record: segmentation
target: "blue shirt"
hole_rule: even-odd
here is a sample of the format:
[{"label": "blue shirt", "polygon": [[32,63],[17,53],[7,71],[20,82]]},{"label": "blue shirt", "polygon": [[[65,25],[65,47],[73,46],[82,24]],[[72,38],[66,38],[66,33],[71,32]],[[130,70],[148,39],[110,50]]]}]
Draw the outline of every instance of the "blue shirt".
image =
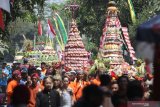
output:
[{"label": "blue shirt", "polygon": [[20,81],[21,86],[22,85],[26,85],[27,81],[28,80],[22,79]]},{"label": "blue shirt", "polygon": [[[1,69],[0,72],[0,85],[5,86],[7,86],[7,82],[10,77],[11,79],[12,74],[11,69],[9,67],[5,67],[5,69]],[[4,75],[5,74],[7,75]]]}]

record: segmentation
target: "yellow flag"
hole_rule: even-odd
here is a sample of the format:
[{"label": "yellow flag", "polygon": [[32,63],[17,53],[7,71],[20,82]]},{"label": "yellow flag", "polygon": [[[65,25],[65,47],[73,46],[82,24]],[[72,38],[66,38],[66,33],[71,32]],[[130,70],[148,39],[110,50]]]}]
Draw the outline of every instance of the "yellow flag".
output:
[{"label": "yellow flag", "polygon": [[130,9],[130,12],[132,23],[136,23],[136,17],[133,5],[131,0],[128,0],[128,4]]}]

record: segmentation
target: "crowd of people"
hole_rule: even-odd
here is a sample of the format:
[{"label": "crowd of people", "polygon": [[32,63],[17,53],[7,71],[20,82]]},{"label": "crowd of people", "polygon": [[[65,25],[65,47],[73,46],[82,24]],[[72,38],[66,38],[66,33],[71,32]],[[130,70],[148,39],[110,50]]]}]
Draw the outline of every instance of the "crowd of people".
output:
[{"label": "crowd of people", "polygon": [[129,80],[126,74],[121,76],[117,79],[112,79],[112,77],[106,73],[101,71],[97,70],[95,74],[90,74],[85,71],[81,70],[72,71],[66,71],[61,67],[55,69],[54,64],[49,66],[44,62],[41,63],[41,66],[37,66],[29,65],[26,59],[23,64],[14,64],[10,68],[5,62],[2,66],[2,70],[1,73],[0,82],[2,90],[5,90],[6,94],[7,107],[127,107],[127,101],[147,101],[152,100],[152,85],[153,77],[146,73],[145,77],[141,81],[133,79]]}]

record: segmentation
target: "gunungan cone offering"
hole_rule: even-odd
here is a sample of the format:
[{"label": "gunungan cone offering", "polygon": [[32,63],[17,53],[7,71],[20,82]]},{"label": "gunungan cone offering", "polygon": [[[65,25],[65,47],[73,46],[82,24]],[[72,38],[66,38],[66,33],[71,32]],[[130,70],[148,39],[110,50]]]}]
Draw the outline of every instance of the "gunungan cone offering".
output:
[{"label": "gunungan cone offering", "polygon": [[85,49],[84,45],[82,41],[82,38],[80,37],[80,33],[77,27],[76,21],[73,19],[72,18],[71,27],[70,25],[70,30],[67,43],[65,47],[65,52],[63,53],[65,53],[64,57],[65,61],[65,66],[72,69],[73,70],[78,70],[83,69],[84,66],[88,66],[89,65],[88,60],[88,53]]}]

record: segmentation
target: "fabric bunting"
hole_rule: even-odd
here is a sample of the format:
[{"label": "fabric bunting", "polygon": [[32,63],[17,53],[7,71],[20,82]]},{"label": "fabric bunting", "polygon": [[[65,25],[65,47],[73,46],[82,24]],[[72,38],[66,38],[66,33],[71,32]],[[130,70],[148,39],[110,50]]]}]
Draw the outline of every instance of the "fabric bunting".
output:
[{"label": "fabric bunting", "polygon": [[121,27],[121,24],[119,19],[118,18],[117,16],[115,23],[116,27]]},{"label": "fabric bunting", "polygon": [[135,52],[132,46],[131,45],[129,38],[128,31],[129,30],[125,27],[122,27],[122,31],[124,36],[124,38],[127,44],[128,50],[129,48],[129,53],[132,60],[136,60],[137,58],[135,56]]},{"label": "fabric bunting", "polygon": [[103,46],[105,40],[107,29],[107,27],[106,27],[109,23],[107,22],[110,22],[110,18],[107,16],[108,17],[105,23],[105,25],[103,29],[103,33],[100,39],[100,47],[102,50]]}]

